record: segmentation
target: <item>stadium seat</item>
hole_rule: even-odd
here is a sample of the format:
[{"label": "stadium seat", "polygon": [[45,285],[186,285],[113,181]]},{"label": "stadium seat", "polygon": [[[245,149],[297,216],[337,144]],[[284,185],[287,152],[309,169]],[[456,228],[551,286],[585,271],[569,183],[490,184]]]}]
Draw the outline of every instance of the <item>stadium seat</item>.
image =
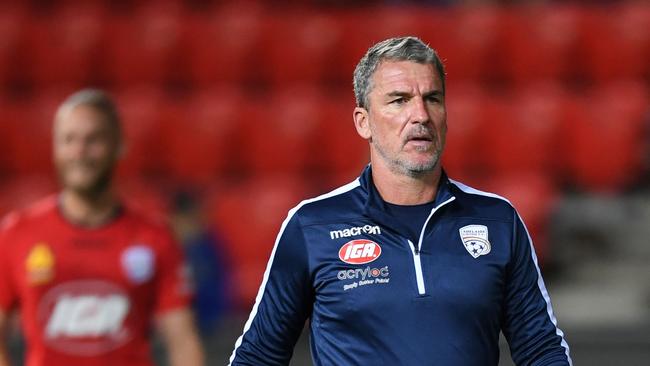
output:
[{"label": "stadium seat", "polygon": [[178,4],[164,2],[165,6],[158,4],[142,7],[134,14],[128,16],[122,15],[115,15],[111,17],[103,64],[107,79],[116,86],[121,88],[135,86],[165,86],[173,82],[181,70],[180,58],[182,54],[180,45],[182,37],[181,17]]},{"label": "stadium seat", "polygon": [[264,17],[262,37],[261,61],[257,66],[262,69],[264,79],[269,81],[273,85],[281,85],[301,83],[322,83],[325,79],[327,68],[333,64],[339,55],[337,50],[342,34],[337,22],[329,15],[307,11],[284,11]]},{"label": "stadium seat", "polygon": [[524,88],[515,90],[508,94],[496,97],[492,97],[485,110],[484,121],[481,134],[483,143],[486,148],[482,153],[483,163],[489,170],[503,173],[538,172],[543,175],[552,176],[556,171],[557,156],[553,155],[560,145],[558,141],[560,134],[559,128],[562,124],[562,105],[564,98],[562,90],[558,85],[551,83],[533,83]]},{"label": "stadium seat", "polygon": [[227,249],[229,258],[233,260],[232,267],[236,293],[235,297],[236,303],[244,308],[249,307],[257,292],[266,264],[271,252],[282,222],[290,208],[298,204],[305,196],[305,188],[300,180],[289,176],[281,176],[269,177],[257,176],[246,181],[237,183],[212,192],[207,199],[207,204],[210,220],[213,226],[221,232],[226,242],[231,243]]},{"label": "stadium seat", "polygon": [[[389,37],[430,34],[424,31],[432,24],[437,24],[436,30],[442,20],[442,17],[435,17],[435,12],[424,11],[420,8],[405,6],[396,7],[386,6],[377,6],[368,8],[338,9],[330,13],[332,17],[338,24],[339,31],[343,36],[338,38],[337,52],[336,57],[327,72],[326,78],[333,84],[339,86],[345,86],[350,85],[354,69],[366,50],[375,43]],[[426,42],[432,42],[429,37],[423,37]]]},{"label": "stadium seat", "polygon": [[326,187],[333,187],[345,184],[355,179],[369,162],[369,151],[368,142],[364,140],[357,134],[353,120],[354,100],[351,90],[347,89],[332,96],[325,98],[321,106],[322,120],[318,134],[319,138],[315,144],[319,151],[314,154],[314,158],[319,160],[319,165],[325,166],[323,170],[327,175],[322,179]]},{"label": "stadium seat", "polygon": [[259,79],[260,72],[257,68],[265,61],[261,59],[260,54],[262,36],[261,7],[253,5],[249,6],[243,4],[219,7],[213,12],[206,14],[195,14],[184,23],[184,66],[187,70],[187,76],[192,85],[201,89],[214,87],[216,83],[223,82],[231,84],[239,82],[249,84]]},{"label": "stadium seat", "polygon": [[531,236],[534,244],[538,260],[541,266],[553,254],[548,252],[549,248],[547,235],[549,220],[560,198],[558,189],[551,178],[545,175],[532,172],[527,173],[496,175],[486,183],[485,187],[476,187],[487,191],[493,192],[506,198],[512,203],[524,221]]},{"label": "stadium seat", "polygon": [[198,91],[188,100],[180,102],[168,101],[170,113],[167,113],[160,128],[161,134],[162,158],[167,171],[173,176],[175,181],[201,186],[205,186],[218,177],[227,174],[233,174],[235,168],[240,165],[238,161],[243,149],[237,138],[238,129],[247,125],[247,117],[245,111],[248,104],[238,88],[221,88]]},{"label": "stadium seat", "polygon": [[28,18],[25,9],[18,6],[14,6],[0,5],[0,90],[4,92],[16,79],[20,79],[21,75],[25,71],[21,66],[21,54],[25,30]]},{"label": "stadium seat", "polygon": [[486,149],[486,143],[481,135],[481,129],[484,124],[486,100],[484,92],[478,84],[468,83],[456,83],[448,86],[446,99],[447,107],[447,128],[446,143],[443,155],[443,167],[451,177],[465,181],[477,179],[490,173],[481,161],[482,151]]},{"label": "stadium seat", "polygon": [[504,13],[501,29],[500,59],[503,64],[503,71],[506,79],[516,85],[523,85],[530,82],[561,80],[568,80],[574,76],[577,58],[575,53],[580,39],[580,8],[574,6],[545,4],[511,8],[507,9]]},{"label": "stadium seat", "polygon": [[482,5],[469,7],[459,7],[446,10],[436,17],[425,23],[427,27],[423,30],[424,40],[432,39],[431,46],[437,49],[445,63],[448,79],[456,81],[474,81],[491,80],[497,77],[496,72],[499,68],[497,62],[499,49],[498,45],[499,25],[502,16],[500,8],[490,5]]},{"label": "stadium seat", "polygon": [[162,168],[160,138],[160,127],[164,109],[164,99],[159,89],[142,87],[134,87],[117,91],[114,96],[123,120],[123,133],[125,138],[126,146],[124,157],[118,167],[118,175],[125,177],[138,178],[149,176],[167,177],[168,173]]},{"label": "stadium seat", "polygon": [[650,76],[650,13],[650,5],[646,2],[626,2],[603,8],[587,8],[582,26],[583,61],[587,78],[600,83],[622,79],[641,78]]},{"label": "stadium seat", "polygon": [[51,138],[52,124],[57,107],[66,96],[65,92],[44,92],[32,98],[17,100],[11,103],[2,113],[7,115],[7,125],[3,125],[3,133],[7,131],[12,134],[8,142],[11,157],[8,162],[11,171],[18,175],[30,175],[39,174],[43,175],[54,174],[52,165]]},{"label": "stadium seat", "polygon": [[101,42],[103,35],[105,23],[105,15],[103,7],[81,6],[75,3],[74,6],[59,8],[56,13],[46,17],[34,17],[28,24],[29,31],[24,44],[27,54],[25,66],[28,70],[31,82],[39,88],[65,85],[76,88],[86,85],[96,83],[99,69]]},{"label": "stadium seat", "polygon": [[56,180],[54,175],[46,175],[38,174],[36,175],[17,175],[10,179],[3,179],[0,183],[0,218],[4,217],[9,212],[22,209],[40,199],[56,192],[57,188]]},{"label": "stadium seat", "polygon": [[256,97],[252,95],[248,97],[249,102],[241,109],[246,112],[239,117],[239,130],[241,137],[242,145],[236,152],[241,155],[246,167],[250,168],[253,172],[263,174],[298,174],[307,173],[309,168],[313,165],[316,155],[322,153],[319,148],[320,141],[317,134],[323,112],[322,98],[317,90],[297,86],[275,91],[272,95]]},{"label": "stadium seat", "polygon": [[643,83],[623,82],[616,82],[604,85],[588,94],[574,98],[568,106],[567,111],[568,116],[562,128],[564,140],[562,153],[565,173],[575,187],[593,192],[608,193],[619,193],[634,185],[643,171],[643,160],[648,150],[648,89]]}]

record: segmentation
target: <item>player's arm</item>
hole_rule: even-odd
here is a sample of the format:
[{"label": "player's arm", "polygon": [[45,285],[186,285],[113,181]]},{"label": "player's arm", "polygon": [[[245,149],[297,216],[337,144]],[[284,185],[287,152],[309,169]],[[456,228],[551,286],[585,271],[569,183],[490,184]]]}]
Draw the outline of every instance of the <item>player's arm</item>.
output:
[{"label": "player's arm", "polygon": [[244,327],[244,332],[237,341],[230,359],[230,365],[245,366],[273,366],[288,365],[292,356],[294,347],[307,319],[311,312],[313,297],[306,245],[300,225],[292,210],[283,224],[277,239],[264,275],[263,280],[250,316]]},{"label": "player's arm", "polygon": [[528,232],[517,213],[515,212],[513,231],[512,258],[508,268],[503,330],[505,336],[509,343],[513,360],[517,365],[550,366],[568,366],[572,365],[568,346],[563,337],[562,331],[558,328],[549,297],[538,267],[537,261]]},{"label": "player's arm", "polygon": [[195,326],[192,312],[187,308],[181,308],[168,311],[158,316],[157,323],[157,328],[162,337],[168,353],[171,366],[196,366],[204,364],[202,348],[200,342]]},{"label": "player's arm", "polygon": [[9,249],[7,245],[7,220],[5,219],[0,224],[0,366],[9,366],[6,345],[9,319],[9,314],[16,300],[16,292],[13,284],[9,259]]},{"label": "player's arm", "polygon": [[6,347],[6,338],[8,318],[7,314],[0,308],[0,366],[9,366],[9,364]]}]

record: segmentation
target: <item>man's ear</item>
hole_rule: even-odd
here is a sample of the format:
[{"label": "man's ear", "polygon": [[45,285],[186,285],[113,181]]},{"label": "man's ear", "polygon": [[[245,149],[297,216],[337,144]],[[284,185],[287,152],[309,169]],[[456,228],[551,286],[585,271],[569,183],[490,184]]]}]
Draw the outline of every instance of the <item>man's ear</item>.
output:
[{"label": "man's ear", "polygon": [[358,134],[363,138],[367,140],[372,137],[370,128],[369,123],[369,117],[368,112],[365,108],[361,107],[355,107],[353,114],[354,123]]}]

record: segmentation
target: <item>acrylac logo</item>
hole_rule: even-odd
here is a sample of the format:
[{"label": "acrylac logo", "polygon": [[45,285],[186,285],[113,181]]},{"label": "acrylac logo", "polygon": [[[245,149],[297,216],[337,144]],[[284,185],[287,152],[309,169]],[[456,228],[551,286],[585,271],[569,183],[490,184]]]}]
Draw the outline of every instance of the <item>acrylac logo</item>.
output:
[{"label": "acrylac logo", "polygon": [[377,259],[381,254],[381,247],[375,242],[365,239],[356,239],[348,242],[341,247],[339,251],[339,258],[344,262],[350,264],[364,264],[369,263]]}]

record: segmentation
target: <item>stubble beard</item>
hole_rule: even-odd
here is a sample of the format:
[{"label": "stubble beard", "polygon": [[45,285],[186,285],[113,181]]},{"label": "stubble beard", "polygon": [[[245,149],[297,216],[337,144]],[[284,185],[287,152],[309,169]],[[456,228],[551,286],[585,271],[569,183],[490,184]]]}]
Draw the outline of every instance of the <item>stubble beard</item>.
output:
[{"label": "stubble beard", "polygon": [[[394,174],[403,175],[414,178],[421,177],[433,171],[437,165],[439,161],[442,149],[435,146],[432,148],[434,149],[430,158],[423,162],[413,162],[406,159],[400,159],[398,154],[390,154],[384,149],[380,143],[373,139],[371,143],[382,159],[387,163],[388,167]],[[426,151],[419,148],[415,148],[420,151]]]},{"label": "stubble beard", "polygon": [[107,167],[99,173],[92,182],[84,185],[67,183],[65,176],[65,172],[61,170],[59,172],[59,179],[63,187],[63,189],[76,195],[88,201],[94,201],[96,200],[105,193],[110,190],[113,178],[113,170],[111,167]]}]

